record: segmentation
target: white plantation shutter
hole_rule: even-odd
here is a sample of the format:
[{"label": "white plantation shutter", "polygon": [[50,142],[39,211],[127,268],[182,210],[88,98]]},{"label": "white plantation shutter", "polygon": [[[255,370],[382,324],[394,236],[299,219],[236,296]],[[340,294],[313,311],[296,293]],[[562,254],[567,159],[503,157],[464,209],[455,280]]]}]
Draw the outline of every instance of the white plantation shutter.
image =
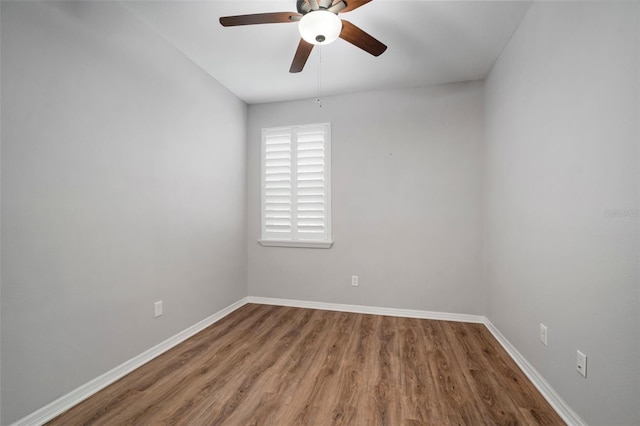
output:
[{"label": "white plantation shutter", "polygon": [[292,148],[291,133],[274,132],[264,137],[264,183],[263,190],[264,232],[273,235],[290,235],[292,228]]},{"label": "white plantation shutter", "polygon": [[316,124],[282,128],[262,129],[262,242],[280,242],[317,243],[330,243],[331,238],[330,227],[330,124]]}]

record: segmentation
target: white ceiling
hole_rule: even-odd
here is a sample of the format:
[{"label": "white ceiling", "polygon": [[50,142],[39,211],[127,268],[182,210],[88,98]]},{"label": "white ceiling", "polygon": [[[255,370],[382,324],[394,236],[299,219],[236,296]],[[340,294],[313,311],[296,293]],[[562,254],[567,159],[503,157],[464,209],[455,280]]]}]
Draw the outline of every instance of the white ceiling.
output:
[{"label": "white ceiling", "polygon": [[288,73],[299,39],[296,23],[255,25],[224,28],[217,21],[222,16],[267,12],[296,11],[295,0],[220,0],[198,1],[183,0],[179,1],[123,1],[124,6],[245,102],[254,103],[313,98],[318,96],[381,89],[408,87],[483,79],[529,8],[531,1],[429,1],[375,0],[353,11],[340,15],[386,44],[389,49],[376,58],[340,39],[329,45],[314,49],[303,71],[297,74]]}]

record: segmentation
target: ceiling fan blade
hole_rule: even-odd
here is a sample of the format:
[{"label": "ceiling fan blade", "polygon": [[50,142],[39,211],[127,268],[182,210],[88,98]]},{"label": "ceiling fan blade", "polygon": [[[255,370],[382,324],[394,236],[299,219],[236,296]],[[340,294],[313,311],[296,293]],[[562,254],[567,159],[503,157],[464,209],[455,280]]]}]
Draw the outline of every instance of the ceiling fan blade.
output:
[{"label": "ceiling fan blade", "polygon": [[347,6],[345,2],[343,1],[339,1],[328,8],[329,11],[336,14],[344,10]]},{"label": "ceiling fan blade", "polygon": [[262,24],[275,23],[283,23],[294,22],[299,19],[302,15],[292,12],[277,12],[275,13],[265,13],[244,15],[221,17],[219,20],[222,25],[226,27],[232,26]]},{"label": "ceiling fan blade", "polygon": [[307,60],[312,50],[314,45],[307,42],[303,39],[301,39],[297,49],[292,63],[289,72],[292,73],[297,73],[303,70]]},{"label": "ceiling fan blade", "polygon": [[350,22],[342,19],[343,26],[339,37],[375,56],[380,56],[388,47]]},{"label": "ceiling fan blade", "polygon": [[345,13],[351,11],[373,0],[347,0],[345,1],[346,5],[346,8],[345,8],[340,12]]}]

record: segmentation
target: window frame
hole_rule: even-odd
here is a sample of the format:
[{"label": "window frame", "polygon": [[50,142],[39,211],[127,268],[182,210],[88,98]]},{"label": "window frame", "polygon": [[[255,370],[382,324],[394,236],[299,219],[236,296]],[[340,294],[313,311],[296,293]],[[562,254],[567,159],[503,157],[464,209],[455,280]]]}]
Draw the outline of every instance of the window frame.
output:
[{"label": "window frame", "polygon": [[[258,241],[262,246],[273,247],[316,248],[328,249],[333,245],[331,223],[331,123],[326,122],[286,126],[270,127],[261,129],[260,184],[260,237]],[[266,178],[266,139],[269,133],[286,132],[291,136],[291,170],[291,179],[292,215],[291,220],[292,228],[296,228],[297,215],[295,198],[297,181],[297,155],[298,145],[297,134],[301,131],[308,130],[322,131],[324,135],[323,147],[324,153],[325,231],[321,239],[299,239],[296,232],[286,238],[275,238],[271,235],[266,235],[266,210],[265,206]]]}]

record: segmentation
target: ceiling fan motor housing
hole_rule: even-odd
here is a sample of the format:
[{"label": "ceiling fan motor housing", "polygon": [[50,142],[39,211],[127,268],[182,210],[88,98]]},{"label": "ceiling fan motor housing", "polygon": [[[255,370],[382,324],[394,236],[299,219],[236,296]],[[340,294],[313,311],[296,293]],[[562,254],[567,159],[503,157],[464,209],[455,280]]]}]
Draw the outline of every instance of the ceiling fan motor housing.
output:
[{"label": "ceiling fan motor housing", "polygon": [[296,4],[297,12],[304,15],[311,10],[311,8],[307,1],[303,0],[297,0]]}]

